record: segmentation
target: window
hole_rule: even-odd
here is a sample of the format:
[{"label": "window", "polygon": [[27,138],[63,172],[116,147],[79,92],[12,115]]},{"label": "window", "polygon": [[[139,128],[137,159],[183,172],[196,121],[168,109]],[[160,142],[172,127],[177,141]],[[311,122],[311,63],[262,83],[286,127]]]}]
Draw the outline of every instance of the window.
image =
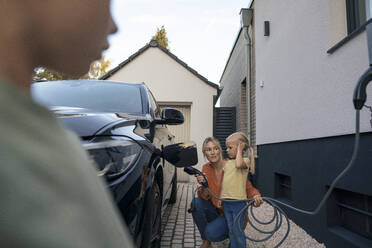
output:
[{"label": "window", "polygon": [[333,193],[332,193],[327,205],[327,217],[329,226],[338,226],[361,236],[370,240],[372,240],[372,197],[370,196],[340,189],[334,189]]},{"label": "window", "polygon": [[[371,19],[372,15],[372,0],[347,0],[343,1],[335,0],[328,0],[329,6],[330,39],[331,48],[327,50],[327,54],[331,54],[365,30],[365,28]],[[341,9],[344,14],[340,15],[339,12]]]},{"label": "window", "polygon": [[275,197],[281,199],[289,201],[292,201],[291,179],[291,177],[290,176],[277,173],[275,173]]},{"label": "window", "polygon": [[46,82],[34,83],[31,90],[33,98],[38,102],[55,110],[71,107],[74,108],[82,108],[90,111],[114,113],[122,113],[135,115],[139,115],[143,114],[141,93],[138,85],[114,82],[108,82],[102,83],[98,81],[78,80],[72,80],[70,81]]},{"label": "window", "polygon": [[367,21],[371,16],[372,12],[371,10],[372,0],[346,0],[346,6],[347,24],[347,28],[348,34],[352,33],[353,31],[357,29]]},{"label": "window", "polygon": [[366,18],[367,20],[371,18],[372,12],[372,8],[371,10],[372,6],[372,2],[371,0],[367,0],[366,3],[366,14],[367,18]]}]

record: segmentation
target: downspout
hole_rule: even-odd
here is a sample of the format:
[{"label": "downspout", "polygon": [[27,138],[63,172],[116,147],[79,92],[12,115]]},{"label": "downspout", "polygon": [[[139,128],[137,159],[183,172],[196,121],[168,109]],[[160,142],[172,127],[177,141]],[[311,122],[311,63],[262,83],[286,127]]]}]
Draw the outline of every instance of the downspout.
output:
[{"label": "downspout", "polygon": [[247,114],[247,136],[250,142],[250,144],[252,144],[251,135],[251,101],[250,96],[251,88],[250,90],[251,74],[251,40],[249,36],[249,26],[247,26],[243,28],[244,38],[245,38],[246,56],[246,94]]},{"label": "downspout", "polygon": [[250,96],[251,88],[250,90],[251,78],[251,41],[249,35],[249,26],[251,26],[253,15],[253,9],[249,8],[242,8],[240,12],[241,20],[241,25],[243,29],[243,33],[245,41],[246,53],[246,92],[247,114],[247,136],[250,142],[251,143],[252,143],[251,126],[251,101]]}]

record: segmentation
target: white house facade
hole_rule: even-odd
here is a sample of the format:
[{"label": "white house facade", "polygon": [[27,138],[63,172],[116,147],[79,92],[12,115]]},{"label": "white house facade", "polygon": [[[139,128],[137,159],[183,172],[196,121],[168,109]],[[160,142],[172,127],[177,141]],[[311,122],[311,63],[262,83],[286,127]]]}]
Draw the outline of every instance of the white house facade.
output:
[{"label": "white house facade", "polygon": [[[244,101],[233,102],[232,96],[244,95],[242,84],[247,80],[250,94],[246,106],[250,106],[250,125],[246,126],[257,147],[257,167],[258,173],[254,181],[263,195],[277,198],[298,208],[309,210],[315,209],[336,176],[347,166],[353,151],[355,127],[355,112],[352,100],[355,86],[359,78],[369,66],[368,50],[365,27],[370,21],[371,5],[369,0],[254,0],[249,7],[253,12],[253,18],[249,28],[249,36],[251,40],[251,51],[249,59],[245,59],[243,28],[239,33],[220,81],[223,90],[221,94],[221,107],[237,106],[237,112],[244,112]],[[359,154],[354,168],[337,185],[327,203],[316,216],[309,216],[284,208],[290,217],[319,241],[325,243],[327,247],[372,247],[372,182],[368,177],[372,160],[372,141],[371,112],[364,107],[361,111],[361,137]],[[367,105],[372,106],[372,87],[367,89]],[[247,61],[252,75],[247,76],[246,69]],[[237,126],[242,122],[237,118]]]},{"label": "white house facade", "polygon": [[[286,1],[285,6],[282,1],[259,0],[254,2],[255,18],[256,79],[257,87],[256,95],[257,113],[257,144],[266,144],[349,134],[354,133],[354,110],[352,102],[352,98],[354,87],[359,78],[369,65],[366,38],[366,33],[362,32],[347,43],[331,54],[326,52],[338,41],[347,36],[346,24],[341,28],[340,24],[346,23],[346,6],[345,1],[336,0],[330,1]],[[362,132],[370,131],[370,115],[366,109],[362,111],[361,128]],[[270,22],[270,36],[264,36],[263,24],[265,20]],[[343,20],[340,16],[334,17],[334,12],[338,14],[343,13]],[[332,38],[338,34],[339,40]]]}]

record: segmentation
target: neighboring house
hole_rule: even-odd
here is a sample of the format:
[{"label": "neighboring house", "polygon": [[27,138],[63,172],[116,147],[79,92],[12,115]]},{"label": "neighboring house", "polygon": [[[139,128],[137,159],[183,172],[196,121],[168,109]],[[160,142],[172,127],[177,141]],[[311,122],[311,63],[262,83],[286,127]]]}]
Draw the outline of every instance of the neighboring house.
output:
[{"label": "neighboring house", "polygon": [[[257,186],[264,196],[274,197],[299,208],[311,211],[315,210],[333,180],[348,164],[353,150],[355,127],[355,111],[352,104],[353,90],[359,78],[369,66],[365,24],[371,16],[371,1],[367,0],[254,0],[250,7],[253,11],[253,17],[249,30],[249,36],[252,42],[250,57],[246,59],[244,29],[240,30],[220,81],[222,89],[220,107],[236,107],[241,116],[237,120],[237,129],[249,132],[252,142],[257,146]],[[328,247],[372,247],[372,182],[371,177],[372,153],[371,112],[365,107],[361,112],[361,135],[360,150],[355,166],[337,185],[327,203],[316,216],[309,216],[284,208],[291,219]],[[367,105],[372,105],[372,86],[367,89]],[[245,90],[249,92],[249,101],[244,100]],[[251,72],[247,79],[247,61]],[[247,90],[244,81],[249,81]],[[249,112],[245,107],[250,105]]]},{"label": "neighboring house", "polygon": [[[201,149],[204,138],[212,135],[213,127],[213,110],[219,89],[217,85],[209,81],[178,58],[168,50],[153,40],[108,73],[101,79],[123,82],[144,82],[150,89],[161,108],[170,107],[176,108],[183,112],[185,119],[184,124],[176,126],[167,125],[170,130],[176,137],[176,142],[193,141],[197,143],[199,160],[198,167],[200,168],[204,162],[204,158]],[[180,169],[178,169],[178,181],[188,181],[190,177]]]}]

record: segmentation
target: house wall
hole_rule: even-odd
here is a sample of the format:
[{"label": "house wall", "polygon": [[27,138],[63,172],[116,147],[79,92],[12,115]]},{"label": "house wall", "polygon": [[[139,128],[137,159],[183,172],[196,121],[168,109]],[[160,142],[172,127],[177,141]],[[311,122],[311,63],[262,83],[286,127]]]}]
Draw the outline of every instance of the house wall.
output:
[{"label": "house wall", "polygon": [[[254,15],[255,25],[256,77],[257,144],[263,144],[341,135],[353,133],[354,129],[354,109],[351,101],[354,87],[361,74],[366,70],[369,64],[367,51],[365,31],[331,54],[326,53],[334,42],[330,37],[341,37],[342,27],[334,24],[335,19],[340,19],[339,15],[334,14],[330,16],[329,13],[342,13],[345,9],[336,10],[327,8],[331,6],[335,8],[334,1],[314,0],[288,0],[284,5],[282,1],[271,0],[255,1]],[[364,109],[361,113],[361,132],[370,131],[370,112]],[[263,36],[263,24],[266,20],[270,21],[270,37]],[[372,95],[372,88],[368,87],[368,95]],[[259,87],[260,81],[263,81],[264,87]],[[367,103],[371,105],[372,99],[370,98]],[[333,27],[336,32],[331,32]]]},{"label": "house wall", "polygon": [[[355,112],[352,101],[354,87],[360,76],[369,67],[366,33],[362,32],[331,54],[326,52],[347,35],[345,0],[288,0],[284,1],[270,0],[255,0],[251,6],[254,12],[252,39],[253,44],[252,55],[252,77],[256,92],[251,101],[256,101],[256,131],[257,153],[256,174],[252,180],[263,196],[271,197],[301,209],[312,211],[316,208],[332,182],[350,161],[354,145]],[[372,247],[372,242],[370,218],[365,212],[371,213],[372,185],[368,171],[372,160],[371,153],[372,135],[370,123],[371,113],[364,108],[361,112],[361,139],[359,153],[354,166],[338,183],[330,198],[317,215],[306,215],[283,207],[288,216],[316,239],[328,247]],[[238,37],[221,80],[222,87],[221,106],[236,106],[240,90],[239,83],[245,76],[244,39]],[[264,21],[270,21],[270,36],[264,36]],[[372,105],[372,86],[367,89],[367,104]],[[364,211],[363,213],[345,208],[346,205]]]},{"label": "house wall", "polygon": [[225,71],[220,80],[220,85],[223,89],[220,96],[220,107],[236,107],[236,127],[237,131],[246,130],[246,127],[242,126],[241,115],[242,106],[241,101],[241,83],[245,80],[246,74],[246,60],[245,58],[246,54],[245,49],[243,32],[241,30],[238,34],[236,46],[232,52],[229,62],[226,67]]},{"label": "house wall", "polygon": [[[326,53],[330,48],[346,36],[346,19],[345,1],[303,0],[287,0],[284,6],[283,1],[271,0],[255,0],[254,5],[254,35],[256,78],[256,118],[258,151],[256,185],[264,196],[272,197],[290,204],[295,207],[310,211],[314,211],[330,185],[338,174],[349,164],[354,145],[355,113],[352,101],[354,87],[360,76],[369,67],[366,33],[362,32],[331,54]],[[370,201],[372,194],[372,186],[368,176],[368,165],[372,163],[371,156],[371,113],[364,108],[361,112],[361,127],[362,135],[358,157],[353,169],[336,185],[336,189],[318,215],[310,216],[284,208],[289,217],[297,224],[304,228],[308,233],[328,247],[372,247],[372,238],[348,226],[352,223],[365,232],[369,227],[365,226],[366,216],[353,211],[355,217],[348,220],[344,215],[345,208],[336,203],[342,203],[367,212],[363,201]],[[270,37],[263,36],[264,21],[270,21]],[[368,96],[372,96],[372,86],[367,91]],[[368,97],[367,104],[372,106],[372,98]],[[289,182],[289,187],[284,188],[280,186]]]},{"label": "house wall", "polygon": [[198,78],[188,70],[158,48],[151,47],[145,51],[110,77],[109,80],[128,82],[145,82],[152,92],[157,101],[164,103],[169,103],[172,105],[180,105],[191,104],[190,131],[190,139],[197,143],[199,160],[198,167],[200,168],[205,161],[201,150],[203,140],[208,136],[212,136],[213,130],[213,96],[217,94],[217,90]]}]

